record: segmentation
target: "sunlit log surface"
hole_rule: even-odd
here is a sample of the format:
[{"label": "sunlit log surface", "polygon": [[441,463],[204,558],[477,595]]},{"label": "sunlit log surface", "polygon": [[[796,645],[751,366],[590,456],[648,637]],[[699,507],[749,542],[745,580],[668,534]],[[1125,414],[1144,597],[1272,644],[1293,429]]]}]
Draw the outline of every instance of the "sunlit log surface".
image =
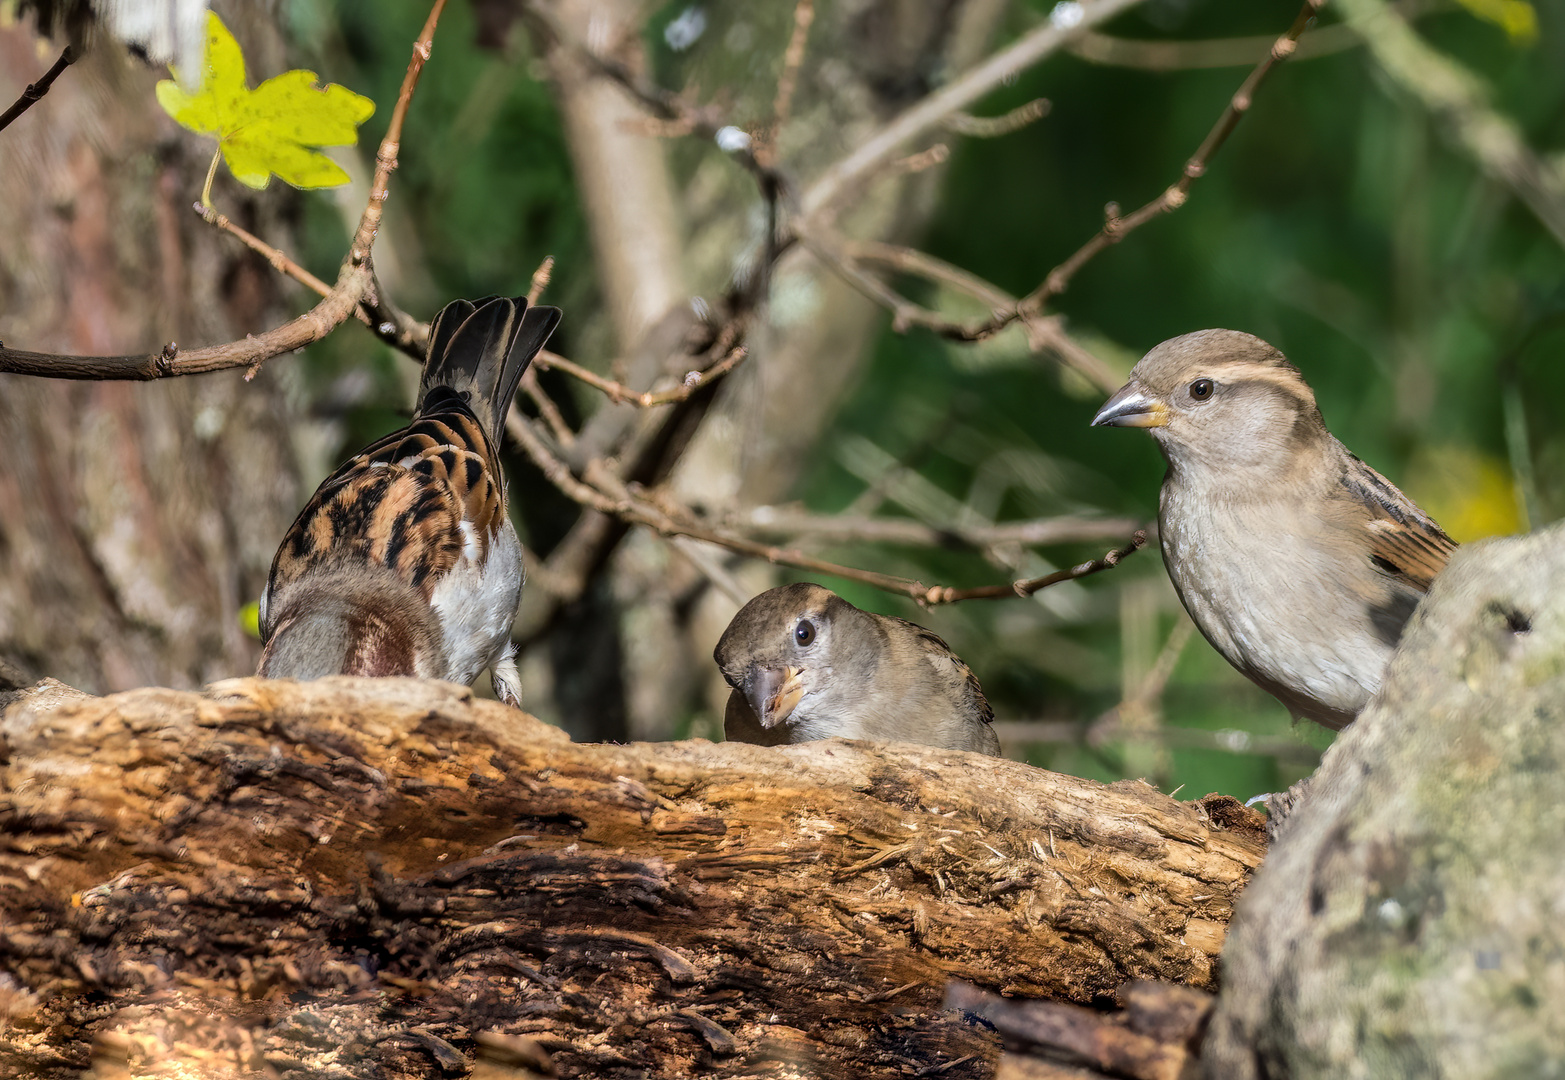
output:
[{"label": "sunlit log surface", "polygon": [[1002,760],[912,746],[833,742],[777,749],[735,744],[573,744],[556,729],[446,683],[338,678],[309,684],[236,679],[197,693],[152,688],[97,699],[48,685],[10,706],[0,728],[0,1072],[65,1077],[94,1066],[100,1075],[434,1076],[559,1074],[566,1076],[992,1076],[1001,1050],[997,1033],[973,1013],[941,1008],[953,977],[1005,994],[1102,1005],[1127,978],[1161,979],[1209,989],[1232,903],[1265,849],[1252,817],[1227,798],[1182,804],[1137,781],[1106,786]]}]

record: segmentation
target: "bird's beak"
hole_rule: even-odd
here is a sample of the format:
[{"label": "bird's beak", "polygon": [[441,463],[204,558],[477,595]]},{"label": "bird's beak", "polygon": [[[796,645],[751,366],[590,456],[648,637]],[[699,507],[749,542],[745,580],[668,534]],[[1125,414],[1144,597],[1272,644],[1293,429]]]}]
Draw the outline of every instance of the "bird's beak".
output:
[{"label": "bird's beak", "polygon": [[1168,406],[1150,396],[1136,380],[1132,379],[1109,399],[1094,417],[1091,426],[1120,426],[1149,428],[1166,426],[1168,422]]},{"label": "bird's beak", "polygon": [[744,680],[743,693],[763,728],[770,729],[787,720],[804,696],[803,668],[789,666],[778,668],[753,668]]}]

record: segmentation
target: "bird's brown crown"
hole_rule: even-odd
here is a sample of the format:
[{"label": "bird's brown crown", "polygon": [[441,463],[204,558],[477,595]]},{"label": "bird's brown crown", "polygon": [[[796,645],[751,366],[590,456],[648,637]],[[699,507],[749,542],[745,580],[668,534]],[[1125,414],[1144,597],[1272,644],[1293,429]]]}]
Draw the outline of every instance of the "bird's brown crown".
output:
[{"label": "bird's brown crown", "polygon": [[1312,410],[1316,404],[1314,395],[1299,369],[1285,358],[1282,352],[1264,340],[1245,332],[1223,329],[1210,329],[1190,333],[1164,341],[1148,352],[1132,371],[1132,376],[1153,393],[1167,396],[1203,376],[1231,384],[1250,382],[1266,383],[1300,398]]},{"label": "bird's brown crown", "polygon": [[797,583],[769,590],[753,598],[736,614],[714,650],[714,660],[726,674],[739,670],[758,660],[769,659],[772,652],[781,653],[789,641],[794,625],[800,617],[810,616],[829,621],[840,612],[857,610],[828,589],[812,583]]}]

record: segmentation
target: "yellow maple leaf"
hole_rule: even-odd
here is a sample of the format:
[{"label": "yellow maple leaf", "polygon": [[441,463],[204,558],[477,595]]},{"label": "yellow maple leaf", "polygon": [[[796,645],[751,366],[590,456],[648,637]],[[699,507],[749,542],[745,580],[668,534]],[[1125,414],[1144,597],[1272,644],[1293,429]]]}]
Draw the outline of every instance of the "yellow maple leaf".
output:
[{"label": "yellow maple leaf", "polygon": [[[374,102],[337,84],[318,85],[315,72],[293,69],[249,89],[241,47],[217,14],[209,12],[204,75],[198,93],[187,93],[173,79],[158,82],[155,96],[168,114],[185,128],[219,139],[219,152],[236,179],[253,189],[265,188],[273,174],[297,188],[334,187],[349,182],[348,174],[332,160],[311,147],[350,145],[357,143],[357,128],[374,113]],[[211,174],[201,200],[209,206]]]}]

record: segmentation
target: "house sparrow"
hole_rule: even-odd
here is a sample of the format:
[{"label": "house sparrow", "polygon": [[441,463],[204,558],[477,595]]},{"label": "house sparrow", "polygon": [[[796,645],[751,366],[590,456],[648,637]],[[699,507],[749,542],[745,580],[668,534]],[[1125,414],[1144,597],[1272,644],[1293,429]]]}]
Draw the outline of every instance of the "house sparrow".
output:
[{"label": "house sparrow", "polygon": [[862,611],[821,586],[804,583],[775,588],[750,600],[736,615],[716,646],[714,657],[726,681],[734,688],[725,711],[726,739],[774,746],[834,737],[904,741],[1000,756],[1000,745],[992,726],[993,713],[972,671],[934,633],[905,620]]},{"label": "house sparrow", "polygon": [[1150,428],[1169,464],[1161,495],[1159,530],[1165,564],[1181,602],[1205,637],[1238,670],[1281,701],[1293,714],[1338,730],[1351,722],[1380,686],[1382,673],[1414,608],[1458,545],[1386,478],[1351,454],[1325,427],[1312,392],[1298,371],[1276,348],[1249,334],[1216,328],[1176,337],[1155,347],[1132,370],[1129,381],[1099,410],[1092,424]]},{"label": "house sparrow", "polygon": [[367,447],[323,483],[289,529],[276,555],[259,607],[263,650],[258,672],[263,677],[310,679],[336,674],[427,677],[467,684],[489,666],[498,698],[520,706],[520,684],[509,638],[523,583],[521,547],[507,513],[504,477],[498,457],[502,426],[521,376],[560,320],[560,310],[505,298],[450,302],[434,319],[413,422]]}]

